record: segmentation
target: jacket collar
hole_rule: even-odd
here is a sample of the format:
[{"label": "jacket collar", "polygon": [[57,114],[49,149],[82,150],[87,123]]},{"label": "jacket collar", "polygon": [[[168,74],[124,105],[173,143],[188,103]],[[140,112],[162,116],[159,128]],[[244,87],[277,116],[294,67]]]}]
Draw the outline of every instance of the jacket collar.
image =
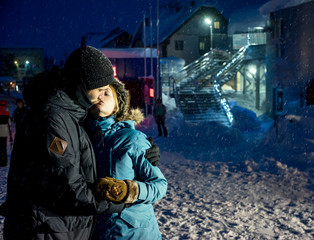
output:
[{"label": "jacket collar", "polygon": [[97,120],[97,125],[105,132],[109,132],[111,133],[116,131],[122,128],[130,128],[135,129],[135,125],[134,121],[128,120],[120,122],[116,122],[115,120],[115,116],[112,116],[108,118],[99,117]]},{"label": "jacket collar", "polygon": [[87,115],[87,111],[80,105],[71,99],[64,91],[60,90],[58,90],[55,95],[51,96],[48,101],[48,104],[54,105],[62,108],[67,110],[72,116],[79,120],[82,120]]}]

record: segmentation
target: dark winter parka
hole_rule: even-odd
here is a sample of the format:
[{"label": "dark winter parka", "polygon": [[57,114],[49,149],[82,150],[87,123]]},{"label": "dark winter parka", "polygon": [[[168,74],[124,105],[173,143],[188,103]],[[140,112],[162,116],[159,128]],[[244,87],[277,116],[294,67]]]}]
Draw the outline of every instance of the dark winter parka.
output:
[{"label": "dark winter parka", "polygon": [[117,205],[102,201],[96,201],[91,189],[96,177],[95,158],[89,138],[79,122],[86,116],[86,109],[72,99],[63,90],[57,90],[48,99],[43,106],[34,100],[29,102],[32,106],[16,135],[8,178],[6,206],[7,210],[4,227],[4,233],[5,239],[13,239],[14,234],[20,233],[23,239],[31,239],[31,234],[36,233],[61,233],[84,230],[91,227],[96,214],[122,211],[123,205]]}]

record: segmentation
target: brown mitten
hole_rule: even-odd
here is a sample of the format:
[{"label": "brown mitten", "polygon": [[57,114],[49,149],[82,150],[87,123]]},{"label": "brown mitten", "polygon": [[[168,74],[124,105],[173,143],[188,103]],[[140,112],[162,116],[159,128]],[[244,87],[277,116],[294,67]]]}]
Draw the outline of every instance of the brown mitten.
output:
[{"label": "brown mitten", "polygon": [[101,178],[97,180],[96,187],[96,196],[101,199],[106,200],[117,203],[131,203],[135,202],[138,196],[138,192],[139,192],[137,183],[135,181],[129,180],[120,180],[109,177],[104,177],[106,178]]}]

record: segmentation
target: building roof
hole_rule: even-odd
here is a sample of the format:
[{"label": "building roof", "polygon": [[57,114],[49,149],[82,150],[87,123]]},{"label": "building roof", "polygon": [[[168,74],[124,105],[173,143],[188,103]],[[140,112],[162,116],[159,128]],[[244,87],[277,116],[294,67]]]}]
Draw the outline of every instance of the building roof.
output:
[{"label": "building roof", "polygon": [[90,32],[86,33],[85,38],[87,44],[97,48],[102,48],[108,44],[113,41],[120,36],[124,35],[125,34],[130,34],[124,30],[122,30],[118,27],[116,27],[116,28],[109,32]]},{"label": "building roof", "polygon": [[[223,17],[227,21],[227,20],[216,7],[202,4],[196,4],[192,6],[177,6],[175,9],[174,7],[160,8],[159,25],[159,43],[161,43],[167,39],[178,30],[181,26],[192,18],[198,11],[210,9],[214,13]],[[91,45],[97,48],[102,48],[112,41],[127,31],[122,30],[118,27],[113,30],[113,31],[105,33],[86,33],[86,40],[87,44]],[[156,19],[152,19],[154,23],[152,31],[152,37],[151,39],[150,31],[149,20],[146,26],[146,47],[150,46],[152,39],[152,44],[154,47],[157,43]],[[130,46],[134,47],[133,43],[137,41],[143,41],[143,22],[140,22],[134,32],[130,34],[134,35]]]},{"label": "building roof", "polygon": [[152,52],[150,50],[150,48],[146,48],[144,52],[144,48],[99,48],[99,50],[105,54],[108,58],[142,58],[147,57],[147,58],[151,57],[151,52],[153,58],[156,58],[157,56],[157,49],[152,49]]},{"label": "building roof", "polygon": [[[180,27],[188,21],[199,11],[208,9],[212,10],[214,14],[220,15],[227,21],[216,7],[209,5],[200,5],[196,4],[193,6],[182,6],[175,9],[173,8],[161,8],[159,19],[160,19],[159,30],[159,43],[161,43],[168,39],[171,35],[175,33]],[[153,45],[156,45],[157,41],[157,35],[156,31],[153,31],[152,38]],[[146,37],[146,45],[149,46],[150,40],[149,28],[147,28]],[[140,30],[144,28],[140,27],[137,29]],[[142,26],[142,23],[139,25]]]},{"label": "building roof", "polygon": [[199,11],[207,9],[211,9],[216,14],[222,15],[216,8],[212,6],[196,5],[193,7],[182,7],[174,12],[172,12],[168,8],[168,13],[167,11],[163,11],[160,16],[160,26],[159,35],[160,43],[166,40],[167,39],[179,29],[182,25],[188,21]]}]

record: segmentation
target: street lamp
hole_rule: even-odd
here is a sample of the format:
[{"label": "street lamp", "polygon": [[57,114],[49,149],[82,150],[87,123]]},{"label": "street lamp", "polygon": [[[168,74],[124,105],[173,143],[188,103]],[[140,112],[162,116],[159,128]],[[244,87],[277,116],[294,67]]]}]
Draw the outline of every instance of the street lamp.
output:
[{"label": "street lamp", "polygon": [[212,24],[212,20],[209,18],[205,18],[205,23],[209,25],[210,27],[210,49],[212,52],[213,40],[213,35]]}]

